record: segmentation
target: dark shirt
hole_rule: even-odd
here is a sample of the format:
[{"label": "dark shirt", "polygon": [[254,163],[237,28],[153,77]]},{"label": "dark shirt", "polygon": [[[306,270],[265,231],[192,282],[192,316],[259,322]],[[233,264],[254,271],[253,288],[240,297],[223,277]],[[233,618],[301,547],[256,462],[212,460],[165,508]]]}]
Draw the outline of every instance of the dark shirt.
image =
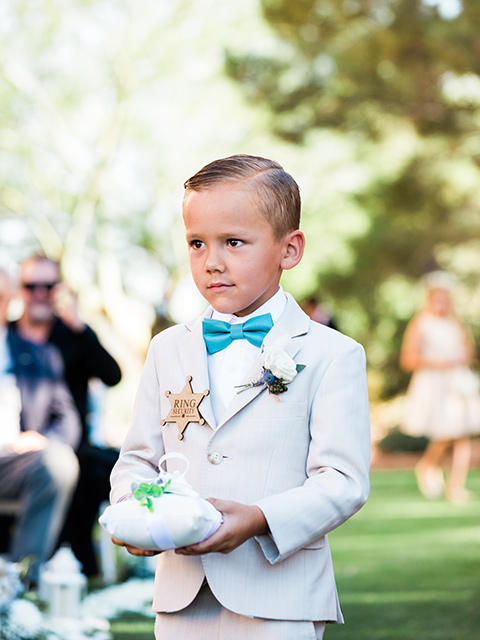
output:
[{"label": "dark shirt", "polygon": [[108,386],[115,386],[121,379],[121,369],[115,360],[100,343],[96,335],[91,328],[87,326],[81,332],[75,332],[57,318],[53,326],[48,341],[57,346],[63,356],[66,382],[71,392],[79,413],[82,425],[82,443],[88,442],[87,414],[88,408],[88,383],[91,378],[98,378]]},{"label": "dark shirt", "polygon": [[62,357],[55,345],[34,343],[20,336],[13,322],[7,328],[7,343],[12,363],[12,371],[15,375],[21,398],[20,426],[22,431],[34,430],[49,438],[61,441],[75,448],[80,441],[81,429],[78,413],[64,379]]}]

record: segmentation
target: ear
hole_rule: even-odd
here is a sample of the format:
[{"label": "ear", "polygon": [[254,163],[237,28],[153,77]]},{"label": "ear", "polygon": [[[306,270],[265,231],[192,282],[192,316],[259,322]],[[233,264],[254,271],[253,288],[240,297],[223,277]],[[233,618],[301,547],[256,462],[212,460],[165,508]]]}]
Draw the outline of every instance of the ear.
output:
[{"label": "ear", "polygon": [[301,260],[303,256],[305,245],[305,235],[298,229],[291,232],[285,236],[282,242],[284,246],[284,257],[283,257],[280,265],[282,269],[286,270],[291,269],[297,265]]}]

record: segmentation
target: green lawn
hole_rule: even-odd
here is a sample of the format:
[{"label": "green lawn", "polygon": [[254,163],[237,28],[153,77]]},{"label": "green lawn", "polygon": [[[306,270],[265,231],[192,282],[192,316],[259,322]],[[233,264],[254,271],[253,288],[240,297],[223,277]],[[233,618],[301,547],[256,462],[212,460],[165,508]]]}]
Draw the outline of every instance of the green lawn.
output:
[{"label": "green lawn", "polygon": [[[412,472],[377,472],[372,473],[371,496],[367,504],[359,513],[330,536],[339,593],[346,625],[328,625],[325,640],[472,640],[480,637],[480,499],[464,505],[453,505],[445,501],[427,502],[419,495]],[[470,474],[469,487],[480,497],[480,470]]]},{"label": "green lawn", "polygon": [[154,640],[154,619],[129,613],[127,613],[115,620],[111,621],[111,627],[110,629],[114,640]]},{"label": "green lawn", "polygon": [[[475,640],[480,637],[480,470],[470,473],[469,487],[479,498],[465,505],[453,505],[445,501],[427,502],[417,492],[413,473],[409,471],[376,471],[372,473],[372,491],[368,503],[359,513],[330,536],[338,589],[346,625],[328,625],[324,640]],[[111,623],[114,640],[153,640],[153,624],[151,620],[129,614]]]}]

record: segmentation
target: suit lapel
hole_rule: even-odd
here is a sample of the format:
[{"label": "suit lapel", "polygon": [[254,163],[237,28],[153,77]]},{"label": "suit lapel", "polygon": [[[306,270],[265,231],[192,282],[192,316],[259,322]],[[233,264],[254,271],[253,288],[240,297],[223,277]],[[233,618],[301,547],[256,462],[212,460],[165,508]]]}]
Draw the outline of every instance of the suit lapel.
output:
[{"label": "suit lapel", "polygon": [[[268,348],[280,340],[286,340],[283,349],[293,360],[301,347],[295,338],[308,332],[309,324],[310,321],[308,317],[298,305],[291,295],[287,294],[287,304],[282,314],[271,330],[265,338],[264,345]],[[229,420],[257,397],[261,393],[267,390],[262,386],[248,388],[235,395],[225,411],[218,424],[218,429],[222,426]],[[246,382],[257,379],[261,374],[262,370],[263,356],[260,349],[258,355],[247,375]]]},{"label": "suit lapel", "polygon": [[[189,332],[185,340],[177,345],[178,355],[178,361],[182,370],[182,375],[186,382],[188,375],[192,377],[191,383],[194,393],[199,393],[210,388],[207,361],[207,354],[202,332],[202,321],[205,315],[185,325]],[[216,428],[216,422],[212,406],[210,394],[201,401],[199,408],[199,412],[209,426],[214,429]]]},{"label": "suit lapel", "polygon": [[[262,385],[245,389],[235,395],[228,406],[226,408],[218,424],[218,429],[239,411],[242,409],[261,393],[263,389]],[[261,375],[262,369],[262,363],[263,359],[260,350],[252,366],[248,372],[246,378],[246,383],[256,379]]]}]

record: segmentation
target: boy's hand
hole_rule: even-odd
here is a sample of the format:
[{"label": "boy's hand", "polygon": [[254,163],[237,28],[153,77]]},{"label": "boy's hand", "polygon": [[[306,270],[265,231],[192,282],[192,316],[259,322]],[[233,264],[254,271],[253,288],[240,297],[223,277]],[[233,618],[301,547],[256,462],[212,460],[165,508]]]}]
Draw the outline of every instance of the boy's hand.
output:
[{"label": "boy's hand", "polygon": [[269,533],[269,528],[263,513],[259,507],[252,505],[246,505],[235,502],[209,498],[208,501],[223,514],[223,523],[215,533],[200,543],[178,549],[174,552],[180,555],[200,555],[213,552],[222,553],[229,553],[252,537]]},{"label": "boy's hand", "polygon": [[151,557],[160,553],[160,551],[148,550],[142,549],[129,545],[118,539],[112,536],[111,539],[114,544],[125,547],[127,551],[131,554],[135,556],[147,556]]}]

